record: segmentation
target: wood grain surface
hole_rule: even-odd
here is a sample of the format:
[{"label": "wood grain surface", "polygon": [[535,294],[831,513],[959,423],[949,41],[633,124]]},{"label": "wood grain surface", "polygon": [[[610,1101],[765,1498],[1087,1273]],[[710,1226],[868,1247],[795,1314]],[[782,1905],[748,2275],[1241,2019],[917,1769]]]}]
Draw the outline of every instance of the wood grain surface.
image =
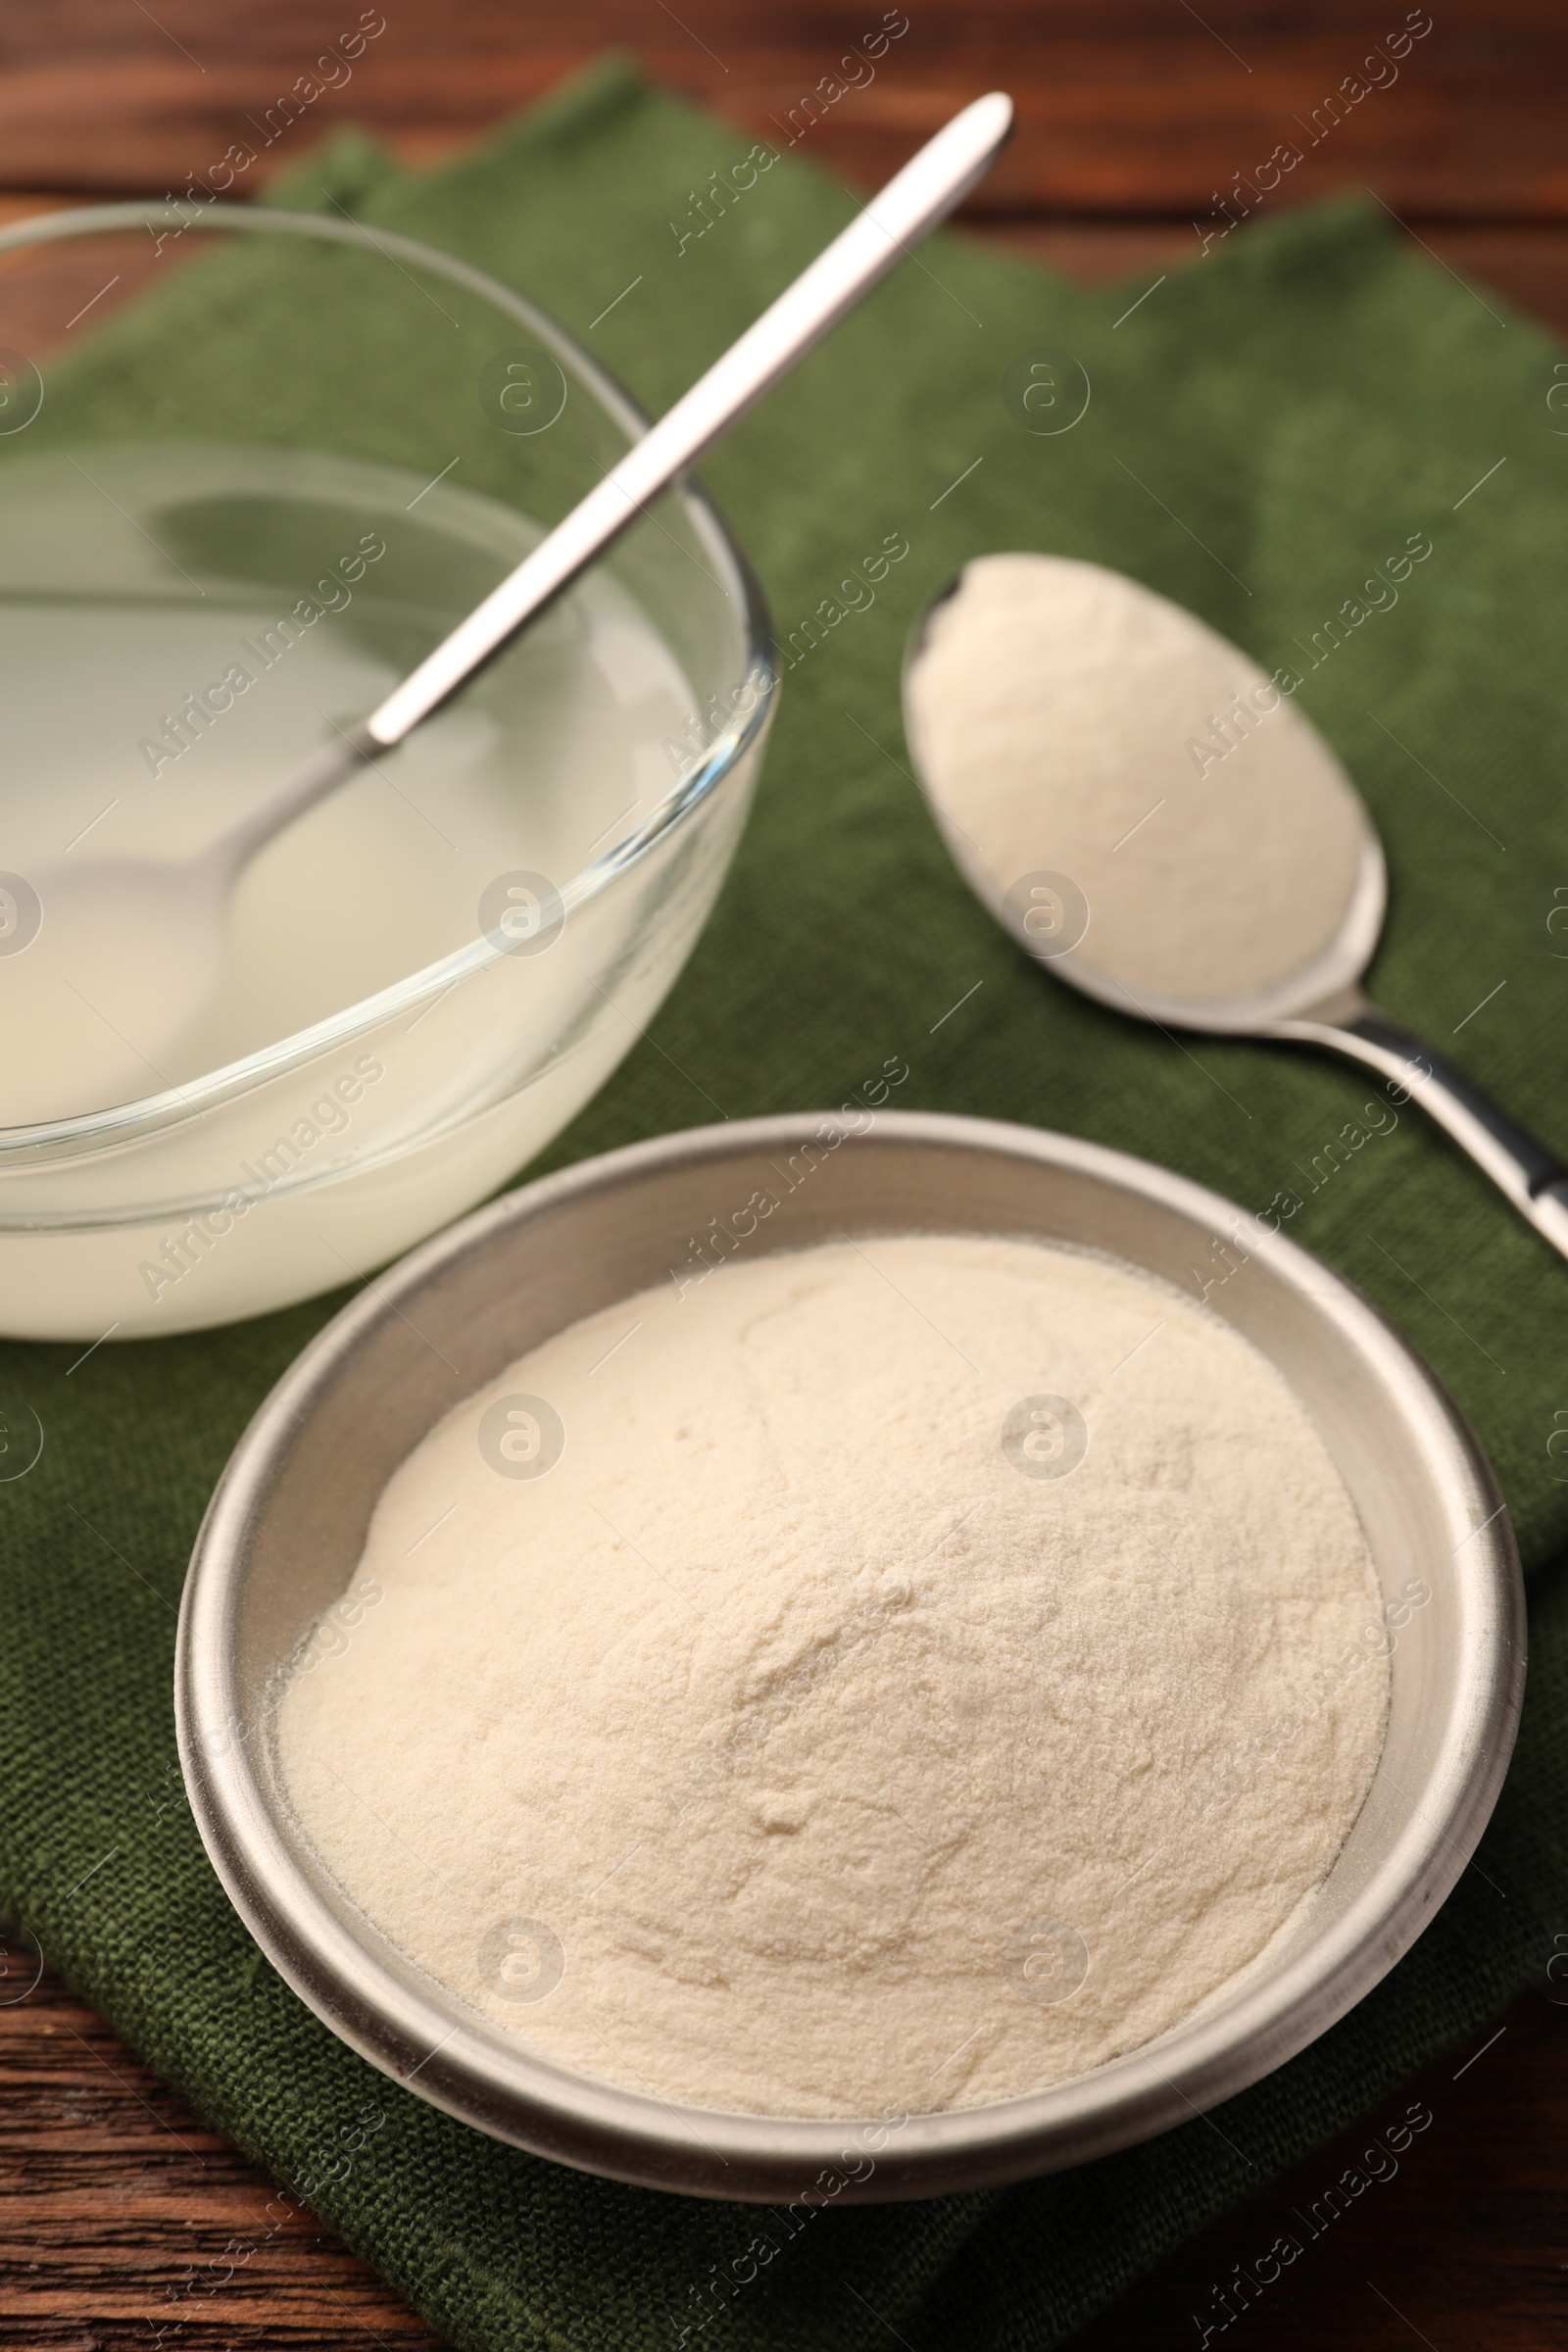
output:
[{"label": "wood grain surface", "polygon": [[[1288,140],[1303,151],[1289,184],[1295,198],[1374,174],[1395,209],[1429,219],[1522,221],[1568,220],[1568,161],[1563,134],[1560,15],[1548,4],[1434,0],[1433,30],[1370,71],[1383,84],[1325,116],[1325,103],[1412,14],[1400,0],[1324,0],[1310,8],[1206,5],[1201,18],[1179,0],[1082,0],[1070,7],[1007,0],[810,5],[704,0],[590,0],[569,12],[501,0],[449,0],[439,7],[379,0],[364,14],[386,24],[305,117],[267,152],[275,163],[328,121],[359,119],[413,155],[430,155],[539,95],[598,49],[625,48],[664,80],[759,128],[788,131],[792,109],[885,21],[908,24],[860,84],[811,126],[809,147],[864,181],[882,176],[964,99],[1000,84],[1016,96],[1020,133],[969,208],[976,218],[1054,212],[1080,217],[1188,219]],[[0,155],[11,186],[161,193],[256,131],[268,108],[362,19],[361,0],[275,0],[218,13],[204,0],[161,0],[156,15],[128,0],[10,0],[0,40]]]},{"label": "wood grain surface", "polygon": [[[569,12],[518,0],[253,0],[251,7],[175,0],[6,0],[0,36],[0,220],[64,201],[204,187],[231,143],[250,147],[249,192],[337,126],[363,123],[409,162],[434,161],[609,47],[628,51],[662,80],[861,185],[883,178],[960,102],[994,85],[1015,94],[1020,128],[1003,164],[964,210],[972,230],[1090,281],[1180,267],[1231,211],[1371,186],[1440,265],[1568,333],[1568,11],[1548,0],[1433,0],[1429,10],[1344,0],[1298,7],[1185,0],[907,0],[905,8],[782,0],[582,0]],[[1568,2343],[1568,2220],[1561,2187],[1568,2124],[1568,2013],[1540,1990],[1392,2102],[1193,2241],[1078,2339],[1077,2352],[1157,2352],[1202,2342],[1293,2352],[1339,2342],[1369,2352],[1540,2352]],[[435,2340],[394,2294],[127,2054],[94,2016],[14,1943],[0,1970],[0,2342],[42,2352],[159,2346],[170,2352],[429,2351]],[[291,120],[278,101],[330,55],[322,92]],[[1300,158],[1261,201],[1253,173],[1285,142]],[[1324,2192],[1351,2167],[1367,2184],[1329,2224]],[[1282,2234],[1302,2248],[1271,2282],[1255,2267]],[[854,57],[844,97],[812,108],[807,98]],[[1416,2106],[1432,2118],[1394,2158],[1390,2135]],[[865,37],[902,22],[904,28],[868,68]],[[1389,36],[1431,17],[1402,56]],[[356,55],[341,37],[380,23]]]},{"label": "wood grain surface", "polygon": [[[1163,2352],[1201,2345],[1204,2324],[1229,2352],[1316,2352],[1335,2343],[1373,2352],[1547,2352],[1568,2340],[1568,2214],[1561,2187],[1568,2118],[1568,2009],[1536,1990],[1461,2051],[1427,2070],[1350,2131],[1205,2230],[1075,2340],[1072,2352]],[[374,2342],[392,2352],[436,2352],[436,2340],[386,2286],[186,2108],[45,1971],[31,1991],[35,1954],[13,1939],[0,2004],[0,2341],[23,2352],[114,2352],[156,2345],[166,2352],[343,2352]],[[1283,2235],[1299,2250],[1284,2265],[1267,2257]]]},{"label": "wood grain surface", "polygon": [[375,2342],[402,2352],[433,2352],[437,2341],[372,2272],[351,2255],[294,2199],[280,2196],[264,2177],[121,2046],[105,2026],[46,1973],[18,2000],[35,1972],[36,1947],[14,1936],[7,1946],[0,2006],[0,2342],[33,2352],[110,2352],[132,2346],[186,2352],[331,2352]]}]

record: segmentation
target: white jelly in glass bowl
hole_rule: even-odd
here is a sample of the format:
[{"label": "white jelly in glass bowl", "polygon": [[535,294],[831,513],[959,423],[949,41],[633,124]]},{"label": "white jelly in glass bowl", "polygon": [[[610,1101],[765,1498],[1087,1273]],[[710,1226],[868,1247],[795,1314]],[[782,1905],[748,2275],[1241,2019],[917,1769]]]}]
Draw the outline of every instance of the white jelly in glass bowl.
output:
[{"label": "white jelly in glass bowl", "polygon": [[[556,1135],[637,1040],[693,946],[738,841],[776,687],[764,612],[743,559],[700,490],[674,493],[452,705],[256,855],[223,904],[212,980],[171,1023],[167,969],[186,902],[123,889],[124,860],[175,872],[382,697],[574,502],[640,427],[636,411],[558,328],[518,296],[443,256],[341,221],[203,208],[168,253],[168,209],[125,206],[30,224],[0,242],[0,361],[11,388],[0,430],[0,647],[12,753],[0,787],[0,1330],[89,1341],[220,1323],[332,1288],[383,1261],[493,1190]],[[180,363],[194,334],[206,359],[271,303],[283,344],[301,312],[312,322],[265,384]],[[133,298],[81,353],[62,340],[82,282],[120,261]],[[392,322],[377,278],[393,260],[413,289]],[[116,887],[96,920],[91,883],[99,862]],[[148,311],[174,347],[165,364]]]}]

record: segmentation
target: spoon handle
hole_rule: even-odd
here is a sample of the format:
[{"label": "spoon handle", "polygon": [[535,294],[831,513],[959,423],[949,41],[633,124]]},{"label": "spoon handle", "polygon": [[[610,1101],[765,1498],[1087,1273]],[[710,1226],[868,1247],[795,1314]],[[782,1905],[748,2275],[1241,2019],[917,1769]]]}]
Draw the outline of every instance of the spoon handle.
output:
[{"label": "spoon handle", "polygon": [[307,762],[278,794],[222,836],[207,855],[212,868],[225,884],[270,840],[438,710],[646,512],[648,505],[696,463],[826,335],[982,178],[1010,133],[1013,107],[1005,94],[994,92],[971,103],[944,126],[518,565],[400,683],[367,720]]},{"label": "spoon handle", "polygon": [[1333,1050],[1373,1069],[1401,1088],[1467,1152],[1521,1213],[1564,1257],[1568,1257],[1568,1165],[1514,1120],[1473,1081],[1410,1032],[1365,1002],[1341,1020],[1306,1017],[1272,1023],[1270,1033]]},{"label": "spoon handle", "polygon": [[649,431],[639,440],[529,556],[387,697],[365,724],[370,750],[392,747],[445,702],[635,521],[683,470],[693,466],[834,327],[983,176],[1011,130],[1012,107],[1006,95],[996,92],[974,101],[945,125]]}]

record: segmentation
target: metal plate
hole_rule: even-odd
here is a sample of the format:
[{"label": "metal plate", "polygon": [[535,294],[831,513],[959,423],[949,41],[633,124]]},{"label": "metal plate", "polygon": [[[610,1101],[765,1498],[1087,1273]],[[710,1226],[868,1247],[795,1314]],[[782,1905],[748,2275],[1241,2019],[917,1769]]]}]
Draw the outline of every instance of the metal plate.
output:
[{"label": "metal plate", "polygon": [[[234,1451],[200,1532],[181,1610],[176,1674],[179,1747],[196,1820],[222,1883],[275,1967],[332,2030],[394,2079],[483,2131],[559,2161],[629,2181],[716,2197],[793,2202],[829,2171],[837,2202],[895,2199],[977,2188],[1082,2162],[1150,2136],[1252,2083],[1330,2027],[1391,1968],[1453,1886],[1493,1809],[1514,1740],[1524,1677],[1524,1596],[1507,1515],[1475,1437],[1421,1358],[1349,1284],[1215,1195],[1146,1162],[1055,1134],[940,1115],[870,1113],[857,1106],[676,1134],[592,1160],[506,1197],[414,1252],[332,1320],[276,1386]],[[1318,1427],[1358,1509],[1386,1595],[1418,1577],[1433,1594],[1396,1636],[1390,1733],[1367,1801],[1335,1868],[1286,1941],[1227,1996],[1145,2047],[1024,2099],[886,2123],[758,2118],[683,2108],[573,2074],[536,2057],[435,1984],[381,1936],[324,1873],[290,1817],[271,1759],[269,1726],[279,1663],[352,1578],[381,1487],[439,1417],[555,1331],[690,1264],[692,1240],[765,1189],[780,1204],[742,1249],[798,1249],[845,1234],[960,1231],[1038,1237],[1108,1251],[1197,1296],[1192,1271],[1210,1284],[1208,1303],[1275,1362]],[[845,2181],[841,2151],[862,2151]]]}]

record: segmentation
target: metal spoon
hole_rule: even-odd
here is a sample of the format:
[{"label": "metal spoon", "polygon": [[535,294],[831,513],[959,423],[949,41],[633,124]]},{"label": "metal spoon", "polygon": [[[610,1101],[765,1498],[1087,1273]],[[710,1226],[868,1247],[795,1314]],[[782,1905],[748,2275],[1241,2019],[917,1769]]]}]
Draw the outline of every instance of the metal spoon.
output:
[{"label": "metal spoon", "polygon": [[[53,974],[84,969],[114,977],[119,1012],[140,1042],[130,1050],[143,1061],[186,1028],[219,969],[226,897],[247,861],[277,834],[440,709],[639,518],[683,470],[696,464],[949,214],[989,169],[1010,132],[1013,107],[1005,94],[993,93],[968,105],[929,141],[837,237],[483,602],[357,727],[304,764],[279,792],[193,860],[107,859],[57,866],[29,878],[43,950],[32,949],[31,994]],[[159,940],[157,956],[145,954],[150,932]],[[108,1044],[88,1023],[100,1056]]]},{"label": "metal spoon", "polygon": [[[983,905],[1031,956],[1078,990],[1127,1014],[1172,1028],[1287,1040],[1333,1051],[1374,1070],[1421,1104],[1561,1255],[1568,1256],[1568,1167],[1461,1071],[1376,1006],[1359,986],[1379,941],[1388,898],[1385,859],[1369,815],[1356,796],[1364,830],[1356,879],[1339,926],[1298,971],[1251,994],[1219,998],[1136,990],[1075,951],[1084,932],[1058,887],[1064,876],[1024,876],[1039,885],[1033,893],[1001,890],[970,837],[934,788],[919,711],[921,672],[934,617],[961,586],[962,574],[930,601],[911,631],[905,662],[903,698],[906,734],[918,779],[947,847]],[[1048,826],[1043,823],[1039,869],[1052,867]],[[1191,904],[1200,906],[1204,876],[1191,875]],[[1312,730],[1312,739],[1329,762],[1334,757]]]}]

